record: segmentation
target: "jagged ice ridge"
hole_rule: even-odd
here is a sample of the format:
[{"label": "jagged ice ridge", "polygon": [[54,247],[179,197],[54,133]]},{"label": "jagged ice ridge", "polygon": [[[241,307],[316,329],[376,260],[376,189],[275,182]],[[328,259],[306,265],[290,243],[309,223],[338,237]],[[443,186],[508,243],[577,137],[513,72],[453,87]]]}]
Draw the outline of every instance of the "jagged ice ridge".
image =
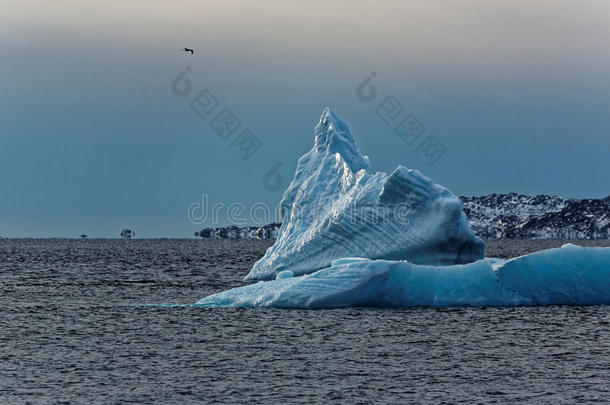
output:
[{"label": "jagged ice ridge", "polygon": [[247,280],[273,279],[280,272],[287,269],[298,275],[309,273],[328,266],[336,259],[355,256],[377,259],[406,259],[416,264],[447,265],[473,262],[484,257],[484,244],[470,229],[460,200],[453,193],[422,175],[419,171],[399,166],[389,175],[382,172],[370,173],[368,158],[360,153],[346,124],[327,108],[316,127],[313,148],[299,159],[294,178],[284,194],[280,204],[283,219],[277,241],[255,265],[247,276]]}]

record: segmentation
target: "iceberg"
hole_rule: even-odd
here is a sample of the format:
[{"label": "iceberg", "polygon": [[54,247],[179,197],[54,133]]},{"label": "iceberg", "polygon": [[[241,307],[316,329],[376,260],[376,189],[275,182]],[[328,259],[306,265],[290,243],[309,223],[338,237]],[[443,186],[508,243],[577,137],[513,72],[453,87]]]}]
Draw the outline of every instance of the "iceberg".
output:
[{"label": "iceberg", "polygon": [[254,266],[245,279],[258,282],[208,296],[195,304],[208,307],[249,307],[313,309],[351,307],[476,306],[594,305],[610,303],[610,248],[584,248],[569,244],[557,249],[549,249],[508,260],[484,257],[484,244],[470,229],[460,200],[448,190],[427,178],[417,171],[400,166],[390,174],[369,171],[369,159],[360,153],[346,125],[327,108],[316,127],[313,148],[299,159],[295,174],[280,203],[283,219],[276,242]]},{"label": "iceberg", "polygon": [[[327,107],[314,130],[315,136],[313,148],[300,158],[292,181],[283,195],[280,205],[283,221],[276,242],[254,266],[245,280],[271,280],[279,273],[288,270],[298,277],[331,266],[334,275],[337,268],[330,265],[337,259],[356,256],[370,259],[407,260],[412,265],[450,265],[471,263],[483,258],[485,244],[470,229],[460,199],[448,190],[424,176],[418,171],[399,166],[389,175],[382,172],[370,173],[369,158],[361,154],[346,124]],[[285,278],[280,288],[297,283],[297,279]],[[384,265],[380,264],[365,266],[370,271]],[[319,274],[312,279],[321,281]],[[298,283],[299,288],[303,288],[303,281]]]},{"label": "iceberg", "polygon": [[276,280],[262,281],[209,296],[200,300],[197,305],[212,307],[256,307],[313,309],[351,307],[470,306],[590,305],[610,304],[610,248],[585,248],[572,245],[565,245],[561,248],[545,250],[508,260],[487,258],[469,264],[442,266],[419,265],[403,260],[373,260],[366,258],[345,258],[333,261],[330,266],[306,275],[296,276],[290,271],[286,270],[278,274]]}]

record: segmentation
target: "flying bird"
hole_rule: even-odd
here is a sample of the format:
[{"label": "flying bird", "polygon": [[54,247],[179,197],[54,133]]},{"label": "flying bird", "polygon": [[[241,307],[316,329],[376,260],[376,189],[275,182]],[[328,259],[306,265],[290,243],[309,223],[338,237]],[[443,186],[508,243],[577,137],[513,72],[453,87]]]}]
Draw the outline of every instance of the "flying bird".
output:
[{"label": "flying bird", "polygon": [[194,50],[193,49],[187,48],[186,47],[181,50],[185,52],[190,52],[193,56],[194,52]]}]

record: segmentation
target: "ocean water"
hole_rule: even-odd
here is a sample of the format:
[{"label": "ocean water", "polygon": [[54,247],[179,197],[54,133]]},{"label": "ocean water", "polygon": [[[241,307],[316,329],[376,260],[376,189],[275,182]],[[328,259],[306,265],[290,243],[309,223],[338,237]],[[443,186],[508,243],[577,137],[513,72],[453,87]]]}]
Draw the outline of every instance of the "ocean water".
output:
[{"label": "ocean water", "polygon": [[[189,306],[203,296],[243,284],[241,279],[272,242],[263,241],[143,240],[0,240],[0,403],[323,403],[414,403],[429,402],[502,403],[513,402],[548,403],[607,402],[610,398],[610,307],[477,308],[380,310],[365,308],[315,311],[279,310],[211,309]],[[493,241],[488,244],[488,256],[508,257],[566,243],[562,241]],[[587,244],[610,245],[607,241]],[[178,304],[165,306],[147,304]]]}]

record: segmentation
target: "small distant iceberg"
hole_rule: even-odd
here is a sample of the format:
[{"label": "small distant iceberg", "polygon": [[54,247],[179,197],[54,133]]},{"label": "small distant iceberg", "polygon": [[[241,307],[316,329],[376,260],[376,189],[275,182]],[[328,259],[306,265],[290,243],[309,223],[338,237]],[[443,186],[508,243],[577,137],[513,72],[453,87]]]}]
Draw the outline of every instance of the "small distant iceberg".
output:
[{"label": "small distant iceberg", "polygon": [[211,307],[256,307],[313,309],[351,307],[475,306],[593,305],[610,303],[610,248],[585,248],[571,245],[560,248],[546,250],[508,260],[496,259],[485,259],[465,265],[437,266],[416,265],[407,261],[374,260],[359,258],[349,258],[333,261],[331,266],[308,275],[292,277],[284,272],[280,273],[276,280],[261,282],[236,288],[203,298],[196,304]]},{"label": "small distant iceberg", "polygon": [[283,270],[290,270],[296,275],[302,275],[330,266],[332,261],[344,257],[358,256],[372,259],[407,260],[415,264],[446,265],[469,263],[484,258],[484,243],[471,230],[459,198],[445,188],[435,183],[417,171],[400,166],[390,174],[369,171],[369,158],[361,154],[346,124],[330,110],[325,109],[315,129],[314,147],[299,159],[294,178],[284,194],[280,204],[283,220],[276,242],[253,267],[245,280],[270,280]]},{"label": "small distant iceberg", "polygon": [[542,251],[509,260],[484,258],[484,244],[469,227],[461,201],[453,193],[414,170],[400,166],[390,174],[369,172],[369,159],[360,153],[346,125],[331,111],[326,108],[315,130],[314,147],[299,159],[295,175],[280,203],[283,219],[276,242],[253,267],[245,279],[260,281],[203,298],[196,304],[211,307],[251,307],[312,309],[350,307],[473,306],[587,305],[610,304],[610,248],[584,248],[572,245]]}]

